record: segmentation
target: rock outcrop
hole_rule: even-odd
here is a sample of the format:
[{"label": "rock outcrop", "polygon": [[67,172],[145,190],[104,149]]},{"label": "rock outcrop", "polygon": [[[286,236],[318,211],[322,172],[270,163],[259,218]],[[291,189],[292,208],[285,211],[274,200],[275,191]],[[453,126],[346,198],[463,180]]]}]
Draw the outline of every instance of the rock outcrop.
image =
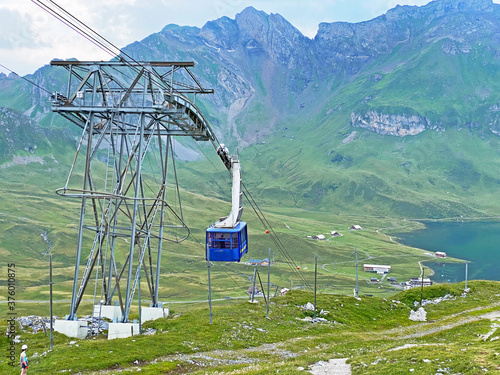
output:
[{"label": "rock outcrop", "polygon": [[431,127],[431,122],[427,118],[414,115],[409,116],[393,114],[382,114],[375,111],[370,111],[364,114],[351,113],[351,126],[364,128],[379,134],[397,136],[402,137],[410,135],[416,135]]}]

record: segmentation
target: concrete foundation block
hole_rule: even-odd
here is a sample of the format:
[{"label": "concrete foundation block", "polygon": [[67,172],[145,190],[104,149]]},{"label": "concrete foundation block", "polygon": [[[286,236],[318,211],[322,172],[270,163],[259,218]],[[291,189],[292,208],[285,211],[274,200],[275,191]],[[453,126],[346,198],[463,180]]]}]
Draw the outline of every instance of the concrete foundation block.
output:
[{"label": "concrete foundation block", "polygon": [[74,337],[80,339],[85,339],[88,333],[88,323],[85,321],[56,320],[55,320],[54,329],[55,331],[63,334],[69,337]]},{"label": "concrete foundation block", "polygon": [[139,323],[110,323],[108,331],[108,340],[120,338],[124,338],[129,337],[135,335],[139,335]]},{"label": "concrete foundation block", "polygon": [[142,307],[141,312],[141,321],[144,322],[154,320],[161,318],[168,317],[169,315],[169,310],[168,308],[156,307]]},{"label": "concrete foundation block", "polygon": [[94,318],[98,318],[100,313],[100,318],[106,318],[112,321],[116,318],[121,318],[121,311],[120,306],[99,305],[95,305],[93,310],[93,314]]}]

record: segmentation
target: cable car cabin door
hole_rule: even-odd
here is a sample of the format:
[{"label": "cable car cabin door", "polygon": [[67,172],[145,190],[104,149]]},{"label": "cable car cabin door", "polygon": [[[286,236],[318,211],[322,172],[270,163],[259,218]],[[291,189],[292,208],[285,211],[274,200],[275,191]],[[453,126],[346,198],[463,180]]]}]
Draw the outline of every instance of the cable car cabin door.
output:
[{"label": "cable car cabin door", "polygon": [[244,254],[248,252],[247,230],[247,226],[245,222],[240,222],[233,228],[215,228],[212,226],[207,229],[206,234],[206,260],[214,261],[235,262],[239,262]]}]

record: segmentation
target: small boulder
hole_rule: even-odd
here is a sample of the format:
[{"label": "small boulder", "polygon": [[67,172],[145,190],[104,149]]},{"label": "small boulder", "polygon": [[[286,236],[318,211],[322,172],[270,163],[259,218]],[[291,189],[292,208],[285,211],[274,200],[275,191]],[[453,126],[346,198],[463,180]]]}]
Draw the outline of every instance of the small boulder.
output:
[{"label": "small boulder", "polygon": [[427,321],[426,312],[424,308],[422,307],[419,308],[419,309],[415,311],[413,309],[410,313],[410,315],[409,319],[413,321]]}]

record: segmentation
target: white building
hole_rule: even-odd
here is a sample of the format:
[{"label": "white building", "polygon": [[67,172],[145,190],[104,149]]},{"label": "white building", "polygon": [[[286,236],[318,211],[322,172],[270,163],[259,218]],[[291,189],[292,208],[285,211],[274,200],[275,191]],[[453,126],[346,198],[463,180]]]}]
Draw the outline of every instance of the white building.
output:
[{"label": "white building", "polygon": [[428,278],[424,278],[422,281],[422,278],[418,277],[420,278],[411,278],[409,281],[410,286],[413,287],[430,286],[433,284],[431,280]]},{"label": "white building", "polygon": [[379,265],[369,264],[365,264],[363,265],[365,273],[366,272],[377,272],[378,274],[382,274],[389,273],[391,270],[391,266],[389,265]]}]

